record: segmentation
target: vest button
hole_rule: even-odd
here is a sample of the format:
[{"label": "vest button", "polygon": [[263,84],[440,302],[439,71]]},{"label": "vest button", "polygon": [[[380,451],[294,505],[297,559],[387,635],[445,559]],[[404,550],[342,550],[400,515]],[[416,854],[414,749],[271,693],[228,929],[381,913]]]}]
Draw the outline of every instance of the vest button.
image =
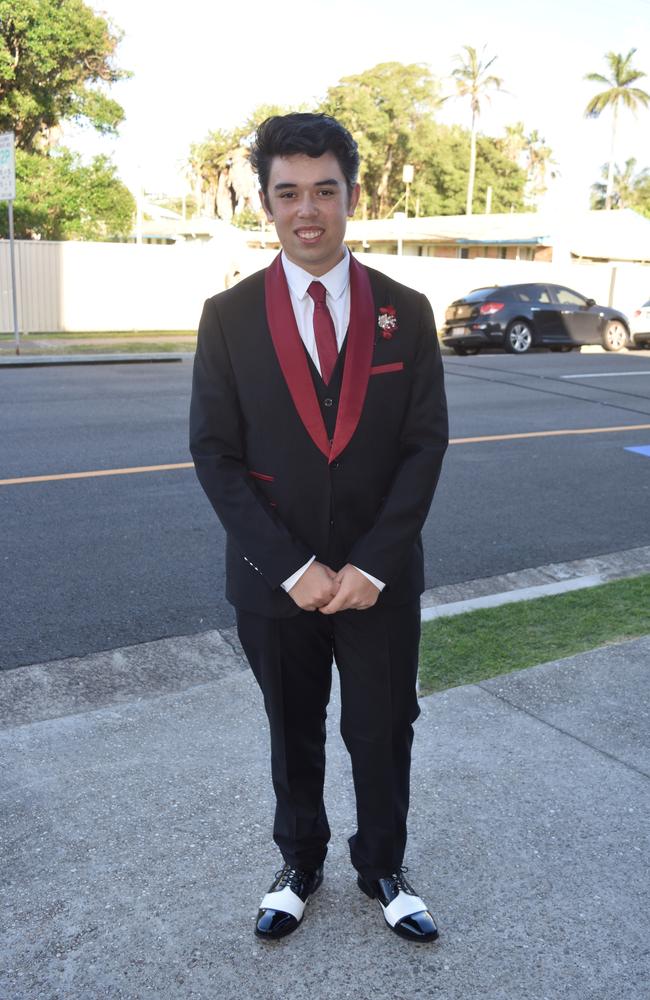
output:
[{"label": "vest button", "polygon": [[333,405],[333,400],[330,398],[325,398],[323,402],[326,407],[329,407]]},{"label": "vest button", "polygon": [[337,461],[335,461],[331,463],[331,468],[334,469],[338,469],[340,465],[341,464]]}]

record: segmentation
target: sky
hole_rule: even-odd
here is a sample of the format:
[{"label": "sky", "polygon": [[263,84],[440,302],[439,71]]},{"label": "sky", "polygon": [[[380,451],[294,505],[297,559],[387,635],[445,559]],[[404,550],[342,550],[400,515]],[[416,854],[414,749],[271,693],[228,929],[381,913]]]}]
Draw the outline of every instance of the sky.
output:
[{"label": "sky", "polygon": [[[203,140],[212,129],[236,127],[262,102],[292,106],[321,98],[339,79],[386,61],[425,63],[440,80],[444,95],[455,92],[450,78],[455,56],[466,43],[496,58],[491,71],[502,78],[505,93],[494,93],[480,120],[480,131],[494,136],[503,134],[504,126],[522,120],[527,131],[536,129],[551,147],[561,175],[552,195],[558,206],[588,208],[589,190],[609,157],[611,122],[608,111],[598,120],[584,119],[584,108],[599,86],[584,80],[586,72],[608,72],[604,53],[637,49],[633,64],[649,74],[640,85],[650,92],[650,0],[546,0],[541,4],[520,0],[464,0],[442,3],[429,0],[330,0],[321,7],[298,0],[262,4],[259,0],[225,4],[199,0],[104,0],[93,7],[125,32],[118,51],[118,64],[134,76],[110,88],[127,114],[116,140],[68,125],[64,141],[87,156],[102,152],[112,156],[123,180],[134,190],[140,182],[148,192],[180,193],[183,188],[182,171],[191,143]],[[650,166],[650,113],[622,112],[616,159],[621,164],[636,156],[638,168]],[[469,101],[453,97],[445,103],[437,120],[470,126]]]}]

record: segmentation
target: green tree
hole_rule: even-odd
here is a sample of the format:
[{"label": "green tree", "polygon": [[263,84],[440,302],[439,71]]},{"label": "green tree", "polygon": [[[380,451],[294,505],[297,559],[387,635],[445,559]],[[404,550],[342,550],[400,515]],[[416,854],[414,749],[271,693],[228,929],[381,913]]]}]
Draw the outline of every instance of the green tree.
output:
[{"label": "green tree", "polygon": [[[427,69],[415,64],[384,63],[353,77],[346,77],[328,91],[326,98],[315,110],[334,115],[349,129],[359,146],[361,161],[360,179],[361,191],[360,214],[364,217],[389,217],[402,203],[406,192],[401,175],[404,164],[412,164],[415,170],[410,201],[418,215],[460,214],[465,206],[471,138],[468,130],[440,125],[434,120],[434,113],[441,103],[436,82]],[[235,155],[249,144],[254,127],[270,113],[285,113],[284,109],[265,107],[257,110],[237,130],[212,132],[205,142],[192,147],[193,166],[189,174],[199,181],[199,197],[205,198],[212,210],[226,178],[232,178]],[[475,170],[475,209],[483,211],[488,187],[492,187],[492,203],[495,211],[522,211],[526,173],[502,153],[497,140],[481,135],[477,140],[480,158]]]},{"label": "green tree", "polygon": [[122,107],[104,93],[104,86],[129,75],[116,67],[114,60],[116,47],[121,36],[115,28],[80,0],[0,0],[0,131],[14,130],[19,149],[35,150],[47,145],[51,132],[65,118],[89,123],[101,132],[114,132],[123,117]]},{"label": "green tree", "polygon": [[419,64],[381,63],[361,74],[345,77],[328,91],[326,97],[317,110],[335,116],[348,128],[358,144],[361,158],[360,180],[362,191],[360,206],[362,217],[385,218],[404,191],[401,179],[403,165],[410,161],[413,135],[441,104],[437,83],[427,68]]},{"label": "green tree", "polygon": [[527,197],[533,204],[547,191],[547,178],[550,169],[553,177],[553,170],[557,165],[552,156],[552,150],[536,129],[529,133],[526,139],[527,171],[528,176]]},{"label": "green tree", "polygon": [[608,64],[610,73],[609,77],[599,73],[591,73],[586,75],[585,79],[605,86],[607,89],[598,93],[590,100],[585,111],[585,117],[597,118],[608,108],[612,108],[612,124],[611,145],[604,208],[608,211],[612,206],[612,197],[614,177],[616,138],[619,108],[623,106],[635,112],[640,107],[647,107],[650,103],[650,94],[633,85],[648,74],[632,67],[632,59],[637,49],[631,48],[626,56],[609,51],[605,57]]},{"label": "green tree", "polygon": [[[468,180],[471,137],[469,131],[458,126],[445,126],[435,124],[429,142],[427,159],[422,169],[416,172],[414,194],[420,197],[421,214],[461,214],[466,211],[466,196]],[[523,195],[526,179],[525,171],[506,157],[500,148],[499,141],[481,134],[477,139],[477,158],[475,175],[473,211],[480,212],[485,210],[488,188],[492,188],[492,212],[520,211],[524,209]]]},{"label": "green tree", "polygon": [[[126,236],[131,231],[135,206],[134,198],[125,186],[116,178],[115,168],[105,156],[98,156],[88,165],[83,164],[79,156],[63,149],[46,156],[18,150],[16,157],[16,199],[14,203],[15,232],[18,238],[99,240]],[[7,218],[0,213],[0,235],[7,236]]]},{"label": "green tree", "polygon": [[488,72],[497,57],[493,57],[485,62],[485,48],[478,54],[476,49],[468,45],[463,46],[464,53],[456,56],[459,65],[452,71],[459,97],[470,97],[471,115],[471,133],[469,171],[466,202],[466,214],[472,214],[474,184],[475,180],[478,124],[481,111],[481,101],[489,99],[487,92],[492,88],[501,89],[502,79]]},{"label": "green tree", "polygon": [[650,171],[645,170],[640,172],[635,182],[633,203],[631,206],[636,211],[650,219]]},{"label": "green tree", "polygon": [[[650,170],[646,168],[636,172],[637,162],[635,158],[631,158],[626,161],[623,171],[615,164],[611,183],[610,198],[610,207],[616,209],[622,209],[629,208],[637,210],[646,215],[650,215]],[[591,191],[591,209],[604,209],[609,179],[609,164],[604,164],[601,173],[601,180],[593,185]]]},{"label": "green tree", "polygon": [[523,122],[518,122],[513,125],[506,126],[504,137],[497,140],[497,147],[510,161],[525,169],[527,177],[525,192],[525,201],[534,206],[547,189],[547,176],[556,166],[551,149],[536,129],[526,134]]},{"label": "green tree", "polygon": [[124,113],[120,105],[106,94],[107,86],[129,75],[115,65],[115,52],[121,36],[118,30],[81,0],[0,0],[0,131],[14,131],[17,145],[17,196],[14,207],[17,236],[53,239],[97,239],[126,235],[130,229],[135,202],[106,157],[97,157],[85,166],[79,157],[64,148],[56,148],[62,121],[67,119],[92,126],[101,133],[115,133]]},{"label": "green tree", "polygon": [[[229,130],[217,129],[209,133],[203,141],[191,145],[186,174],[192,189],[199,214],[222,217],[219,204],[219,191],[232,186],[230,175],[233,164],[236,160],[242,161],[241,150],[247,150],[257,126],[268,117],[278,114],[286,114],[290,109],[275,105],[263,104],[254,109],[241,125]],[[239,171],[236,182],[244,201],[250,201],[250,188],[258,189],[251,168],[246,173]],[[246,218],[249,222],[254,213],[248,205]],[[233,195],[236,201],[238,192],[233,189]]]}]

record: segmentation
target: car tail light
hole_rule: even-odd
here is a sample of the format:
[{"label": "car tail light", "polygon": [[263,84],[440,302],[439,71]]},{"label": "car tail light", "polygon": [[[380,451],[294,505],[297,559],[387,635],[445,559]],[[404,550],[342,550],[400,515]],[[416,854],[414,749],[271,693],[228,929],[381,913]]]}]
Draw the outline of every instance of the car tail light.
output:
[{"label": "car tail light", "polygon": [[636,309],[633,314],[635,318],[641,316],[642,312],[642,310],[640,309]]},{"label": "car tail light", "polygon": [[485,302],[480,306],[479,313],[482,315],[491,315],[498,312],[504,308],[504,303],[500,302]]}]

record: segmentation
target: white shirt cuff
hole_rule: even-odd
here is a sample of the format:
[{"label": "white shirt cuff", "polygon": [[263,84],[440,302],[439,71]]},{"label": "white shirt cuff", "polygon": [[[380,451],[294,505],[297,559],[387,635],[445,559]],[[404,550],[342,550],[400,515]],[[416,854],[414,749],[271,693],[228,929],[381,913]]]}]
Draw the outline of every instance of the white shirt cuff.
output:
[{"label": "white shirt cuff", "polygon": [[385,583],[379,580],[356,565],[354,568],[356,569],[370,581],[380,592],[385,588]]},{"label": "white shirt cuff", "polygon": [[315,556],[312,556],[309,561],[288,578],[281,584],[282,588],[287,592],[289,592],[302,576],[304,573],[315,560]]}]

